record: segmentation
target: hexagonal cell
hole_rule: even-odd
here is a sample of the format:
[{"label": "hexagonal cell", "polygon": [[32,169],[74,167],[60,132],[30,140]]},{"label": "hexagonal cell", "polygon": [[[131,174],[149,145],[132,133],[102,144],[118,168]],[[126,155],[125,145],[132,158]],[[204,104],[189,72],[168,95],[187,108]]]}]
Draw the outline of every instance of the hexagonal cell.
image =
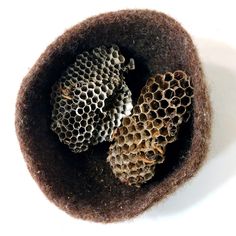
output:
[{"label": "hexagonal cell", "polygon": [[62,132],[60,133],[59,134],[59,139],[61,140],[65,139],[66,135],[66,134]]},{"label": "hexagonal cell", "polygon": [[150,103],[151,110],[152,109],[153,110],[157,110],[158,109],[160,105],[158,101],[154,100]]},{"label": "hexagonal cell", "polygon": [[73,135],[71,131],[66,131],[65,135],[66,137],[66,138],[70,139]]},{"label": "hexagonal cell", "polygon": [[189,106],[191,103],[191,98],[187,96],[185,96],[181,98],[181,105],[185,106]]},{"label": "hexagonal cell", "polygon": [[87,95],[86,92],[81,92],[79,98],[82,100],[86,100],[87,99]]},{"label": "hexagonal cell", "polygon": [[184,96],[185,92],[184,89],[183,89],[179,87],[179,89],[178,87],[175,91],[175,95],[179,98],[182,98],[180,97]]},{"label": "hexagonal cell", "polygon": [[150,103],[153,99],[153,94],[148,92],[149,93],[144,94],[144,101],[148,103]]},{"label": "hexagonal cell", "polygon": [[169,105],[168,101],[163,99],[160,103],[160,106],[164,109],[168,107]]},{"label": "hexagonal cell", "polygon": [[169,72],[167,72],[164,76],[164,81],[168,82],[172,80],[173,78],[173,74]]},{"label": "hexagonal cell", "polygon": [[141,112],[140,106],[136,105],[135,107],[134,105],[133,112],[133,113],[137,113],[137,114]]},{"label": "hexagonal cell", "polygon": [[166,137],[162,135],[161,135],[157,137],[156,142],[158,144],[164,144],[166,141]]},{"label": "hexagonal cell", "polygon": [[170,89],[167,89],[164,93],[165,98],[170,99],[174,96],[174,90]]},{"label": "hexagonal cell", "polygon": [[171,108],[172,107],[178,107],[180,104],[181,103],[180,98],[179,98],[175,96],[176,97],[173,97],[170,101]]},{"label": "hexagonal cell", "polygon": [[87,140],[91,138],[92,134],[89,132],[85,132],[84,134],[84,138],[87,139]]},{"label": "hexagonal cell", "polygon": [[131,124],[133,125],[129,125],[128,128],[128,132],[130,132],[131,133],[136,131],[136,129],[135,125]]},{"label": "hexagonal cell", "polygon": [[62,107],[64,107],[66,104],[67,103],[63,100],[59,100],[59,108]]},{"label": "hexagonal cell", "polygon": [[179,81],[175,80],[174,80],[170,81],[169,85],[170,83],[170,88],[174,89],[179,87]]},{"label": "hexagonal cell", "polygon": [[130,125],[131,121],[131,118],[129,117],[124,117],[122,123],[125,127],[126,126]]},{"label": "hexagonal cell", "polygon": [[143,132],[144,136],[147,138],[148,138],[152,135],[150,133],[146,128]]},{"label": "hexagonal cell", "polygon": [[150,85],[149,90],[149,91],[153,93],[157,91],[159,88],[159,87],[158,83],[155,83],[154,81],[154,83]]},{"label": "hexagonal cell", "polygon": [[141,111],[145,113],[147,113],[149,111],[149,107],[151,107],[146,103],[144,103],[140,105]]},{"label": "hexagonal cell", "polygon": [[119,136],[118,141],[119,146],[120,145],[124,144],[125,140],[124,136]]},{"label": "hexagonal cell", "polygon": [[123,146],[124,153],[125,151],[126,153],[129,149],[129,146],[126,142]]},{"label": "hexagonal cell", "polygon": [[182,78],[186,78],[187,80],[187,76],[185,72],[178,70],[173,73],[175,79],[177,80],[181,80]]},{"label": "hexagonal cell", "polygon": [[67,119],[63,119],[65,120],[62,120],[63,125],[66,126],[69,124],[69,120]]},{"label": "hexagonal cell", "polygon": [[166,110],[166,115],[168,116],[172,116],[176,113],[176,109],[172,107],[168,107]]},{"label": "hexagonal cell", "polygon": [[132,142],[133,140],[133,134],[131,133],[130,132],[127,136],[127,140],[128,142]]},{"label": "hexagonal cell", "polygon": [[177,108],[177,114],[181,115],[184,114],[186,110],[184,106],[181,106]]},{"label": "hexagonal cell", "polygon": [[137,141],[141,140],[141,134],[136,132],[135,134],[134,132],[134,140]]},{"label": "hexagonal cell", "polygon": [[147,117],[145,113],[140,113],[139,118],[140,121],[143,122],[147,121]]},{"label": "hexagonal cell", "polygon": [[189,82],[191,81],[189,81],[184,78],[182,78],[179,82],[180,86],[184,89],[188,88],[190,83]]},{"label": "hexagonal cell", "polygon": [[162,96],[162,91],[156,91],[154,94],[154,99],[158,101],[161,100],[163,95]]},{"label": "hexagonal cell", "polygon": [[189,86],[186,90],[186,95],[192,97],[193,95],[193,89],[190,87]]},{"label": "hexagonal cell", "polygon": [[153,120],[157,117],[157,112],[152,110],[147,114],[148,120],[152,121]]},{"label": "hexagonal cell", "polygon": [[119,132],[121,135],[125,135],[128,134],[128,128],[123,126],[119,128]]},{"label": "hexagonal cell", "polygon": [[161,119],[157,118],[153,121],[153,126],[157,128],[160,128],[161,127],[163,123]]},{"label": "hexagonal cell", "polygon": [[164,109],[160,109],[160,107],[157,111],[158,117],[160,118],[164,118],[166,115],[166,113]]},{"label": "hexagonal cell", "polygon": [[89,113],[90,111],[90,105],[89,107],[88,105],[83,108],[83,113]]},{"label": "hexagonal cell", "polygon": [[136,127],[137,131],[142,131],[144,128],[144,123],[142,122],[138,122]]},{"label": "hexagonal cell", "polygon": [[166,136],[168,135],[168,131],[167,127],[164,127],[164,126],[159,130],[161,135]]},{"label": "hexagonal cell", "polygon": [[172,122],[175,126],[176,125],[179,123],[180,117],[177,115],[173,117]]},{"label": "hexagonal cell", "polygon": [[[156,74],[154,77],[154,82],[155,82],[160,85],[163,80],[163,78],[164,76],[160,74]],[[152,76],[151,78],[149,78],[146,84],[149,85],[149,83],[154,83],[153,82]],[[149,81],[150,79],[150,82]]]}]

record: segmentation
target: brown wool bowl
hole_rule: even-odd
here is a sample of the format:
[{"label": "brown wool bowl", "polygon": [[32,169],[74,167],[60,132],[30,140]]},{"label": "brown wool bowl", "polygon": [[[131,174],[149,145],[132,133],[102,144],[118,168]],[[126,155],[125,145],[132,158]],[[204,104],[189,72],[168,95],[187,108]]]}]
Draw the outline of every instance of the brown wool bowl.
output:
[{"label": "brown wool bowl", "polygon": [[[189,35],[178,22],[166,15],[155,11],[143,10],[126,10],[98,15],[88,19],[74,26],[53,42],[40,57],[33,67],[23,80],[18,96],[16,108],[16,130],[23,155],[30,173],[41,189],[52,202],[67,213],[75,217],[98,222],[111,222],[123,220],[136,216],[171,193],[196,173],[206,157],[210,135],[211,112],[208,94],[197,52]],[[150,75],[158,73],[173,72],[177,70],[183,70],[191,77],[194,90],[194,99],[192,116],[188,122],[181,127],[178,140],[169,146],[166,155],[165,163],[157,166],[155,177],[139,188],[127,186],[121,183],[114,176],[106,160],[110,143],[105,142],[89,149],[85,152],[77,154],[72,153],[69,148],[60,142],[56,134],[50,129],[52,108],[50,104],[50,97],[52,86],[69,65],[74,62],[76,55],[90,49],[103,45],[108,46],[112,44],[117,44],[126,58],[135,58],[136,69],[128,74],[126,81],[133,95],[134,102],[136,101],[141,89]]]}]

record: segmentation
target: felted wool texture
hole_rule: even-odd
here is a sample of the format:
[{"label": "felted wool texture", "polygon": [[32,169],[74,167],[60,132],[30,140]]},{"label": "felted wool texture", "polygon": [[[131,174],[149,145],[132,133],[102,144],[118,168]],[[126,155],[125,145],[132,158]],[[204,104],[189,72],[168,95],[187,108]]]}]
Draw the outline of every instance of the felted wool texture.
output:
[{"label": "felted wool texture", "polygon": [[[30,71],[23,80],[17,99],[15,125],[21,149],[28,168],[32,176],[46,196],[55,204],[63,210],[75,217],[98,222],[111,222],[123,220],[136,216],[155,203],[164,198],[196,173],[206,157],[210,135],[211,111],[207,90],[200,62],[196,50],[188,33],[173,19],[163,13],[147,10],[125,10],[98,15],[88,19],[76,25],[67,31],[53,42],[40,57]],[[155,175],[153,179],[139,188],[127,186],[121,183],[114,176],[106,160],[110,143],[106,142],[90,148],[87,152],[76,154],[72,153],[67,146],[61,143],[55,133],[50,129],[52,108],[50,104],[50,97],[52,86],[69,65],[74,62],[76,55],[85,51],[102,45],[109,46],[116,43],[124,55],[135,60],[136,69],[128,74],[126,81],[133,94],[133,100],[136,101],[145,82],[149,76],[158,73],[173,72],[177,70],[183,70],[191,77],[194,88],[193,114],[189,122],[181,128],[178,141],[168,147],[165,163],[157,166]]]}]

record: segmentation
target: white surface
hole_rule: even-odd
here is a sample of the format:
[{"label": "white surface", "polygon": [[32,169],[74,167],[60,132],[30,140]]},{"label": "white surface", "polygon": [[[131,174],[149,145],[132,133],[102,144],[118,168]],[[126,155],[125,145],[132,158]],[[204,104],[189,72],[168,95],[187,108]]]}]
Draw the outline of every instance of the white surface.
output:
[{"label": "white surface", "polygon": [[[8,1],[0,0],[0,69],[1,75],[0,112],[0,184],[1,188],[0,199],[0,235],[90,235],[121,235],[127,233],[134,235],[147,235],[149,232],[156,235],[236,235],[235,221],[236,207],[236,104],[236,16],[233,1],[177,1],[133,0],[105,1],[101,0],[93,1],[88,0],[84,1]],[[22,79],[39,56],[49,44],[67,28],[88,17],[98,13],[127,8],[144,8],[155,9],[167,13],[178,20],[193,37],[203,63],[207,80],[209,84],[214,113],[214,119],[211,149],[208,160],[196,177],[183,186],[166,200],[148,210],[142,215],[126,222],[104,225],[73,219],[50,203],[41,192],[27,171],[16,139],[14,127],[14,108],[17,92]]]}]

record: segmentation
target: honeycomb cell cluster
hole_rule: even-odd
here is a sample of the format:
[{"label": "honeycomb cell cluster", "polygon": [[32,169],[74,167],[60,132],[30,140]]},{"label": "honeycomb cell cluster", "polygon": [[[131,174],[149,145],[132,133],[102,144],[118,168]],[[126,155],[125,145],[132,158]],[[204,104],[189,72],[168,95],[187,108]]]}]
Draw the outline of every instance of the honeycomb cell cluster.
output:
[{"label": "honeycomb cell cluster", "polygon": [[71,150],[76,153],[85,151],[91,146],[104,141],[110,141],[112,132],[115,128],[120,126],[122,118],[130,114],[132,107],[131,93],[125,82],[125,73],[134,69],[134,60],[131,58],[127,64],[125,58],[121,53],[117,45],[113,45],[110,47],[98,47],[90,51],[86,51],[76,57],[75,63],[68,67],[57,82],[53,85],[51,96],[51,103],[53,107],[52,112],[52,119],[51,128],[58,136],[61,142],[68,145]]},{"label": "honeycomb cell cluster", "polygon": [[121,126],[115,129],[113,133],[113,144],[111,144],[107,160],[109,163],[115,176],[122,182],[131,185],[139,186],[149,180],[154,176],[156,164],[161,163],[165,160],[165,154],[167,145],[177,140],[179,127],[183,122],[187,122],[191,114],[192,107],[193,91],[190,78],[182,71],[176,71],[173,73],[168,72],[163,75],[158,74],[154,77],[149,78],[142,90],[137,103],[134,107],[131,115],[123,118]]}]

